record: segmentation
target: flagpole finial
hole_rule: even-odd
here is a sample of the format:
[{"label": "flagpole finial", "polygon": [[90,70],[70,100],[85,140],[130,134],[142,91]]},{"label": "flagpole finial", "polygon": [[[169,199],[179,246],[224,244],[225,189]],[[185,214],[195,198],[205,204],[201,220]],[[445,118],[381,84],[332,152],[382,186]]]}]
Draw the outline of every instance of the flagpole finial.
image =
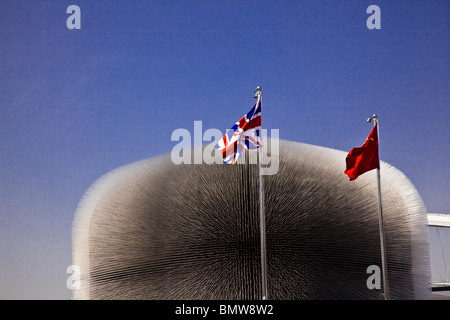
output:
[{"label": "flagpole finial", "polygon": [[258,96],[262,94],[262,88],[259,86],[258,85],[255,91],[254,98],[258,98]]},{"label": "flagpole finial", "polygon": [[376,122],[377,122],[377,115],[375,114],[374,113],[372,117],[367,119],[367,123],[368,121],[369,123],[373,121]]}]

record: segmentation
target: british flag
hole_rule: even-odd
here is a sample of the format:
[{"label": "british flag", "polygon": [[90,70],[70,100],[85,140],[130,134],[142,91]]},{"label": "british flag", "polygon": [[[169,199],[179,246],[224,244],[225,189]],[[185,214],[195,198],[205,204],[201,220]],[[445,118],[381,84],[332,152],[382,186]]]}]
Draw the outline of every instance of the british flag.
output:
[{"label": "british flag", "polygon": [[220,139],[215,148],[222,152],[224,162],[227,164],[234,164],[238,160],[242,153],[244,151],[248,149],[255,149],[260,146],[261,136],[261,96],[259,96],[257,102],[254,107],[229,129],[222,139]]}]

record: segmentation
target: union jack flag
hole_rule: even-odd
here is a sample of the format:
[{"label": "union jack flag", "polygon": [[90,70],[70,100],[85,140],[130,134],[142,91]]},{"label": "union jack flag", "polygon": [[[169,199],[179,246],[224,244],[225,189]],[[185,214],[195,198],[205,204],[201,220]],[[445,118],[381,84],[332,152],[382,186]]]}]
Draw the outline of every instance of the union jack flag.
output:
[{"label": "union jack flag", "polygon": [[229,129],[222,139],[216,144],[216,148],[222,152],[223,157],[225,164],[235,164],[245,149],[255,149],[260,146],[261,136],[261,96],[259,96],[257,102],[254,107]]}]

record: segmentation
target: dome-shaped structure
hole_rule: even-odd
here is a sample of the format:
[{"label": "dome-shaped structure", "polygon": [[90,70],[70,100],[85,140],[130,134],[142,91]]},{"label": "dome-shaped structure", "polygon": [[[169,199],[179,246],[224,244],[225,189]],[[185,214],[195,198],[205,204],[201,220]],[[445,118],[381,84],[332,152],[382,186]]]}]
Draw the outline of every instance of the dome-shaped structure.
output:
[{"label": "dome-shaped structure", "polygon": [[[78,207],[73,225],[73,263],[81,268],[81,287],[72,291],[75,299],[260,299],[260,257],[258,165],[244,163],[242,158],[236,165],[208,164],[173,164],[169,153],[119,168],[102,177],[89,189]],[[383,299],[383,290],[369,290],[366,283],[369,276],[366,269],[372,265],[381,266],[375,171],[366,173],[353,182],[344,174],[346,152],[315,146],[280,140],[277,174],[264,176],[265,187],[268,288],[270,299]],[[430,275],[426,210],[416,189],[401,172],[388,164],[381,163],[381,185],[385,226],[387,260],[391,299],[430,299]],[[249,151],[250,158],[256,156],[256,152]]]}]

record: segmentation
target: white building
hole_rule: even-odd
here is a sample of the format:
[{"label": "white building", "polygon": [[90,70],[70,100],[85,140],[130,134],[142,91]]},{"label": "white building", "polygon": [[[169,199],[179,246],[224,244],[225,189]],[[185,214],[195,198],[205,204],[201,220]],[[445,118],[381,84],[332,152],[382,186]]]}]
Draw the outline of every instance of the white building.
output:
[{"label": "white building", "polygon": [[450,214],[428,214],[429,235],[430,245],[430,259],[432,283],[432,288],[433,296],[443,296],[450,297]]}]

